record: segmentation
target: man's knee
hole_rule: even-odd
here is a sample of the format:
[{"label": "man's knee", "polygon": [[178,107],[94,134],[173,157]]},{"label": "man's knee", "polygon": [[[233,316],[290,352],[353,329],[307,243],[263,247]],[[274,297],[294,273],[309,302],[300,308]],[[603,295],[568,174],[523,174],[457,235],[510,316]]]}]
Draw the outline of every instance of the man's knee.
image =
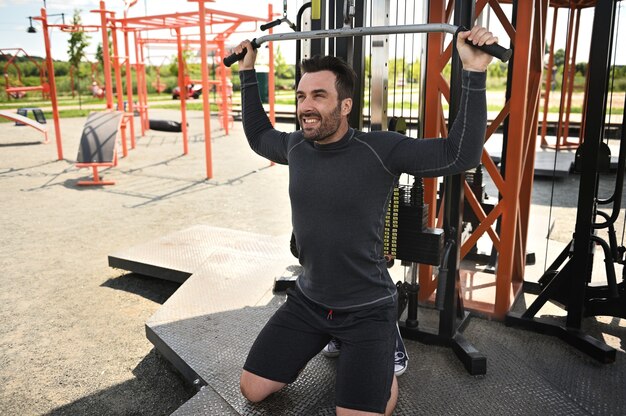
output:
[{"label": "man's knee", "polygon": [[257,403],[263,400],[275,392],[279,391],[286,384],[266,379],[256,375],[245,370],[243,370],[240,380],[240,389],[244,397],[251,402]]},{"label": "man's knee", "polygon": [[336,407],[336,412],[337,416],[374,416],[378,415],[383,416],[388,416],[392,415],[395,409],[397,403],[398,395],[398,385],[396,376],[394,374],[390,393],[390,397],[388,400],[385,411],[384,413],[375,413],[351,409],[340,407]]}]

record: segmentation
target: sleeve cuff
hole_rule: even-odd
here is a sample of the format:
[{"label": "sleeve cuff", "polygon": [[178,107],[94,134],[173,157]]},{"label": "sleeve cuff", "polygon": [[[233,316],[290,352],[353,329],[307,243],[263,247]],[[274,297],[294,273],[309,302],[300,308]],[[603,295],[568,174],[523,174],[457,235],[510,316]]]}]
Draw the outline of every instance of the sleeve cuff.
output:
[{"label": "sleeve cuff", "polygon": [[239,75],[241,83],[242,88],[243,87],[247,85],[257,84],[256,71],[255,69],[248,69],[250,70],[245,70],[239,71]]},{"label": "sleeve cuff", "polygon": [[484,89],[486,86],[486,78],[487,76],[486,71],[481,72],[462,70],[462,86],[467,88],[471,85],[471,89]]}]

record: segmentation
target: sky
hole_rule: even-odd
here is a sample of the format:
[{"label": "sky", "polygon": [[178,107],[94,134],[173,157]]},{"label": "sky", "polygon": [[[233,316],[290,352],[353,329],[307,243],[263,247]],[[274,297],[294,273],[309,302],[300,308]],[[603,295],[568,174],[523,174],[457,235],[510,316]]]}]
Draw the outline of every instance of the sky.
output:
[{"label": "sky", "polygon": [[[28,34],[29,21],[28,16],[38,16],[44,4],[44,0],[0,0],[0,48],[22,48],[30,55],[45,56],[43,37],[39,23],[33,22],[38,31],[36,34]],[[95,0],[45,0],[48,15],[64,13],[66,24],[71,19],[74,9],[81,9],[83,24],[96,24],[100,21],[98,15],[89,11],[98,8],[99,1]],[[129,16],[150,15],[197,10],[197,2],[190,2],[183,0],[140,0],[130,9]],[[217,0],[213,3],[207,3],[207,7],[253,16],[266,17],[268,0]],[[584,62],[588,61],[590,32],[587,28],[591,28],[593,23],[593,9],[585,9],[582,14],[581,23],[581,31],[576,62]],[[67,60],[67,42],[69,35],[58,30],[51,30],[52,54],[54,59]],[[567,30],[567,15],[561,10],[559,17],[556,43],[556,49],[565,49],[565,34]],[[619,3],[619,20],[623,25],[618,34],[618,43],[623,45],[626,40],[626,4]],[[280,42],[281,51],[288,63],[295,63],[295,42],[291,41]],[[491,29],[502,41],[506,42],[507,36],[492,13],[489,19]],[[296,12],[305,0],[288,0],[288,18],[295,22]],[[117,17],[123,14],[124,0],[108,0],[106,4],[107,8],[116,12]],[[93,33],[91,43],[87,51],[87,58],[93,61],[96,48],[101,38],[100,33]],[[150,49],[154,61],[163,60],[162,55],[174,55],[174,51],[157,51]],[[626,48],[619,48],[616,60],[617,65],[626,65]],[[283,0],[270,0],[276,13],[283,14]],[[247,37],[251,38],[267,33],[261,32],[230,37],[235,43]],[[61,15],[48,18],[50,23],[61,23]],[[552,10],[548,16],[548,38],[552,25]],[[391,0],[391,16],[395,15],[395,1]],[[290,31],[285,25],[280,25],[278,31]],[[502,5],[505,11],[510,13],[510,6]]]}]

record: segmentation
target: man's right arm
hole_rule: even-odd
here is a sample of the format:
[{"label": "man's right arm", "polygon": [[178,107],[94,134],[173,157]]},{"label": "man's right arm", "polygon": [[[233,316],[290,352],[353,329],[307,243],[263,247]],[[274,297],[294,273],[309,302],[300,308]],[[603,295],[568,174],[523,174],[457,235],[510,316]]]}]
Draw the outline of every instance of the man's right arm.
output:
[{"label": "man's right arm", "polygon": [[274,129],[261,103],[255,69],[247,69],[239,72],[241,83],[242,109],[242,119],[245,134],[251,147],[256,153],[277,163],[283,164],[287,164],[287,147],[289,135]]},{"label": "man's right arm", "polygon": [[288,134],[280,132],[274,129],[261,103],[256,75],[255,66],[257,51],[252,46],[250,40],[245,40],[235,47],[233,52],[239,55],[245,48],[247,52],[239,62],[242,104],[242,119],[245,134],[252,149],[260,155],[280,164],[287,164]]}]

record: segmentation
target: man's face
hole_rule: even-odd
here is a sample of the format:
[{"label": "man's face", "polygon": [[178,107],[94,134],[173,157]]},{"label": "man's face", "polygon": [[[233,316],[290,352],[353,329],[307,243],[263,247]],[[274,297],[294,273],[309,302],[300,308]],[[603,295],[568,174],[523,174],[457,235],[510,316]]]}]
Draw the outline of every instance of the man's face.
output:
[{"label": "man's face", "polygon": [[342,123],[347,123],[347,119],[351,106],[351,99],[338,100],[338,93],[335,85],[336,77],[334,73],[326,71],[306,73],[302,76],[297,90],[298,112],[298,117],[305,139],[325,143],[339,140],[345,132],[341,127]]}]

